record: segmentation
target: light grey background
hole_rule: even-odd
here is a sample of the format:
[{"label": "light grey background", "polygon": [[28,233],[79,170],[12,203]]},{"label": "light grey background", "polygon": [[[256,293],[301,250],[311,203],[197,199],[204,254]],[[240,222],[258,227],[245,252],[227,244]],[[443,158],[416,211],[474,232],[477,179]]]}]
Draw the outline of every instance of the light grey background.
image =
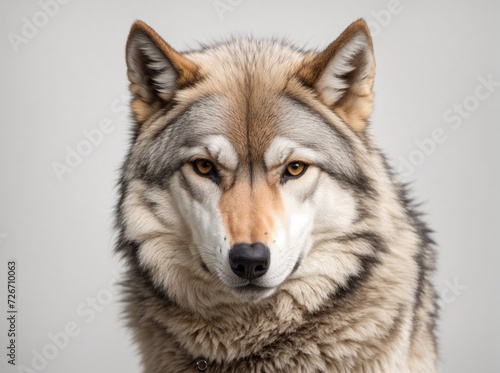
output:
[{"label": "light grey background", "polygon": [[[136,18],[151,24],[173,47],[183,50],[233,34],[252,34],[258,36],[284,36],[301,46],[320,48],[332,41],[351,21],[364,16],[373,32],[377,64],[375,108],[371,129],[393,165],[403,171],[402,179],[413,183],[413,192],[435,233],[439,254],[439,270],[434,281],[443,298],[439,333],[443,373],[500,372],[500,277],[499,232],[499,86],[479,89],[481,99],[474,97],[482,78],[500,82],[499,1],[414,0],[330,1],[251,0],[191,1],[73,1],[43,10],[53,0],[25,1],[3,0],[0,6],[0,308],[1,372],[31,372],[20,365],[38,372],[139,372],[137,353],[120,318],[121,307],[113,283],[120,270],[119,260],[113,256],[113,217],[118,171],[128,146],[128,99],[124,47],[129,27]],[[6,269],[9,258],[18,261],[18,370],[6,364]],[[86,138],[82,131],[96,129],[103,120],[111,129],[81,162],[59,180],[53,168],[54,161],[64,164],[69,148],[76,150]],[[23,35],[24,18],[41,26],[16,49],[8,38]],[[444,118],[457,105],[469,105],[458,129]],[[60,336],[68,324],[77,326],[79,334],[66,340]],[[46,364],[33,358],[44,351],[52,357]],[[51,349],[51,335],[59,335],[61,348]],[[441,128],[440,144],[430,139],[437,128]],[[226,13],[218,14],[216,5],[226,4]],[[404,159],[414,170],[401,169]],[[427,146],[427,155],[419,149],[419,143]],[[91,312],[92,298],[99,299]]]}]

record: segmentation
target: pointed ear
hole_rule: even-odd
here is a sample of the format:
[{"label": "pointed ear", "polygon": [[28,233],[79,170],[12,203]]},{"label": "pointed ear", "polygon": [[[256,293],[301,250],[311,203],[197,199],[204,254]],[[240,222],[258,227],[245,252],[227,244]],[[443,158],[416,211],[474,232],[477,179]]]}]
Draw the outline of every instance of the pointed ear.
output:
[{"label": "pointed ear", "polygon": [[198,67],[184,56],[173,49],[151,28],[141,21],[137,21],[133,24],[128,38],[126,50],[126,59],[130,84],[130,90],[133,96],[131,106],[136,120],[140,125],[162,106],[171,101],[177,90],[194,82],[198,77]]},{"label": "pointed ear", "polygon": [[368,27],[365,21],[360,19],[349,26],[340,36],[323,51],[318,53],[307,59],[299,72],[299,76],[305,84],[314,88],[319,94],[324,103],[334,111],[357,132],[361,132],[365,129],[368,117],[372,114],[373,93],[372,89],[373,85],[375,66],[372,41]]}]

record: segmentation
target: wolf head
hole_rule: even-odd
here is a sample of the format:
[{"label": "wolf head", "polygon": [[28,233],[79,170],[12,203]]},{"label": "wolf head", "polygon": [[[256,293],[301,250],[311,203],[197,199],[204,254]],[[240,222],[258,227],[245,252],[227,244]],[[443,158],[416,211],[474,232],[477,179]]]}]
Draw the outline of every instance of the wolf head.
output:
[{"label": "wolf head", "polygon": [[[134,243],[131,256],[154,286],[174,299],[192,306],[230,299],[234,302],[252,301],[268,297],[289,282],[298,281],[314,273],[320,285],[322,275],[341,285],[363,269],[360,256],[370,254],[369,244],[352,250],[344,238],[355,233],[364,212],[362,198],[370,194],[370,176],[383,169],[379,163],[373,165],[366,154],[371,151],[365,127],[372,110],[372,89],[375,65],[370,35],[365,21],[359,20],[349,26],[340,37],[321,52],[304,52],[278,41],[261,41],[238,39],[187,53],[178,53],[143,22],[135,22],[129,35],[126,57],[132,97],[131,107],[136,123],[132,147],[122,176],[122,195],[118,210],[122,242]],[[329,250],[328,256],[320,255],[321,250]]]}]

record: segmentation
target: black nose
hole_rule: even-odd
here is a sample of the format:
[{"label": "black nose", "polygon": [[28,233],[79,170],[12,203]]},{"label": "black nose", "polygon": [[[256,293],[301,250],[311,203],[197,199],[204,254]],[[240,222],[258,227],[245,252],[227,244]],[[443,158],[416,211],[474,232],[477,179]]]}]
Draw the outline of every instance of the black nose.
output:
[{"label": "black nose", "polygon": [[245,279],[252,280],[262,276],[267,272],[270,262],[270,251],[268,247],[262,243],[257,242],[252,244],[242,243],[238,243],[233,246],[229,252],[229,259],[231,267],[234,273],[240,277]]}]

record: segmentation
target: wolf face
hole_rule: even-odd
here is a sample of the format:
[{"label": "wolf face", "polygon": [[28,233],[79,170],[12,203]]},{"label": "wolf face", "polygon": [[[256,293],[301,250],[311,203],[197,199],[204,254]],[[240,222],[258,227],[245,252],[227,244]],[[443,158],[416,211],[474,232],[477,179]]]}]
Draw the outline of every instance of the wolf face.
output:
[{"label": "wolf face", "polygon": [[[132,30],[126,50],[133,97],[132,108],[139,126],[127,169],[127,177],[131,183],[130,194],[123,205],[128,237],[141,241],[155,235],[155,245],[144,244],[138,255],[140,263],[153,272],[155,282],[168,288],[171,282],[172,266],[175,262],[187,266],[186,270],[196,274],[195,266],[213,276],[236,296],[259,299],[270,295],[299,267],[311,248],[314,236],[324,231],[342,233],[348,231],[358,214],[354,190],[361,188],[363,176],[354,158],[350,137],[358,136],[370,111],[374,63],[369,34],[363,21],[357,21],[323,53],[307,54],[275,42],[256,42],[249,40],[238,40],[198,52],[180,54],[172,50],[153,30],[138,21]],[[166,254],[174,243],[185,247],[184,260]],[[140,217],[135,209],[141,198],[147,201]]]}]

